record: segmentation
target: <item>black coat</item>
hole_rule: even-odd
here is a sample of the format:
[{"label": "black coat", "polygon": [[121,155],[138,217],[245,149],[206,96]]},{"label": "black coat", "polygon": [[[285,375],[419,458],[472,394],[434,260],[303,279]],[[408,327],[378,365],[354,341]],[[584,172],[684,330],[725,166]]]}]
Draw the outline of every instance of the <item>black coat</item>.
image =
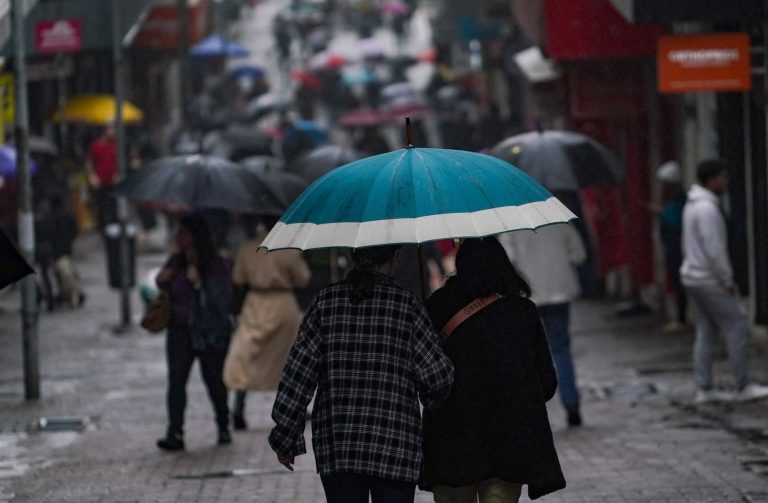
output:
[{"label": "black coat", "polygon": [[[456,487],[474,484],[493,476],[512,483],[527,484],[529,496],[532,500],[566,486],[554,445],[545,403],[556,393],[557,380],[546,338],[535,304],[523,297],[505,297],[473,315],[458,327],[445,343],[444,351],[455,365],[455,379],[450,396],[439,409],[424,412],[424,469],[420,486],[427,490],[438,484]],[[455,313],[473,300],[449,284],[432,295],[426,305],[436,329],[440,330]]]}]

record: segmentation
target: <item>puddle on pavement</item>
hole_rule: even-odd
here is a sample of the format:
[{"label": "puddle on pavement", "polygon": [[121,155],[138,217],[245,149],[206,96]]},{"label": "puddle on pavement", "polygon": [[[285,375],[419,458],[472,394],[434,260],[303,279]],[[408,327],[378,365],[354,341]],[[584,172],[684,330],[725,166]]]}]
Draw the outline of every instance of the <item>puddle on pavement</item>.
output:
[{"label": "puddle on pavement", "polygon": [[613,385],[594,383],[586,387],[589,393],[593,398],[600,400],[610,399],[608,398],[632,401],[658,394],[659,390],[658,386],[652,382],[634,382],[632,383],[613,384]]},{"label": "puddle on pavement", "polygon": [[269,469],[239,469],[211,472],[207,472],[198,474],[180,475],[171,476],[172,479],[181,480],[193,480],[216,479],[244,476],[280,475],[302,472],[307,472],[311,470],[296,469],[292,472],[284,468],[271,468]]}]

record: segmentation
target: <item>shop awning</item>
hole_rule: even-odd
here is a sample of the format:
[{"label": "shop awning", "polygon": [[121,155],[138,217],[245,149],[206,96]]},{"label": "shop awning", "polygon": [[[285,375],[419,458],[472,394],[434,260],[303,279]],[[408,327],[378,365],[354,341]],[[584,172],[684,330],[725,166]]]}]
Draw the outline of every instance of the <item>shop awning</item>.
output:
[{"label": "shop awning", "polygon": [[762,19],[766,19],[766,13],[764,9],[762,0],[698,0],[694,1],[686,0],[610,0],[611,4],[631,22],[635,24],[646,24],[682,22],[729,21],[750,21]]}]

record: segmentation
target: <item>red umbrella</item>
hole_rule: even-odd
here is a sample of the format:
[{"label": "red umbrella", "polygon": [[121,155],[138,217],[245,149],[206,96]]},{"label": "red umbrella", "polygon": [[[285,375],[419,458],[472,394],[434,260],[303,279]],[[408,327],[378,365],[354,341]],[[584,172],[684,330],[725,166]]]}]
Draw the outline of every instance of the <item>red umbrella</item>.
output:
[{"label": "red umbrella", "polygon": [[429,108],[426,104],[418,103],[413,103],[411,104],[396,105],[388,108],[387,113],[389,120],[398,122],[403,120],[404,118],[409,117],[416,119],[425,117],[429,113]]},{"label": "red umbrella", "polygon": [[306,70],[294,69],[289,72],[290,77],[294,80],[300,83],[304,86],[314,91],[320,91],[322,87],[322,84],[318,77],[313,73]]},{"label": "red umbrella", "polygon": [[410,7],[406,4],[400,0],[389,0],[380,6],[380,11],[383,13],[395,15],[405,15],[410,11]]},{"label": "red umbrella", "polygon": [[353,110],[345,114],[338,119],[338,124],[342,127],[375,127],[389,122],[390,118],[388,114],[384,114],[375,109],[368,107]]}]

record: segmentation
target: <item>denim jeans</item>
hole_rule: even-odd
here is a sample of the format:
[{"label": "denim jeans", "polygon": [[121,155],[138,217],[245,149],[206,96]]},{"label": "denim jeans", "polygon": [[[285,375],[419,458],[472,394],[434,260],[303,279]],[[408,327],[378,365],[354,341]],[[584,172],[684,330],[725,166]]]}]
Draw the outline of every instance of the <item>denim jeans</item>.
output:
[{"label": "denim jeans", "polygon": [[561,304],[545,305],[538,307],[552,354],[558,378],[558,389],[561,401],[566,408],[578,408],[580,400],[576,384],[576,377],[571,352],[569,326],[570,318],[570,306],[566,303]]},{"label": "denim jeans", "polygon": [[701,286],[697,287],[685,287],[697,308],[696,325],[696,335],[693,353],[696,384],[699,390],[710,390],[713,386],[712,368],[713,360],[713,346],[718,335],[724,338],[736,385],[739,390],[748,384],[748,358],[749,326],[745,310],[740,299],[723,288],[715,286]]},{"label": "denim jeans", "polygon": [[368,503],[370,494],[372,503],[413,503],[415,495],[415,483],[391,480],[365,475],[346,473],[337,473],[329,475],[320,475],[328,503]]}]

